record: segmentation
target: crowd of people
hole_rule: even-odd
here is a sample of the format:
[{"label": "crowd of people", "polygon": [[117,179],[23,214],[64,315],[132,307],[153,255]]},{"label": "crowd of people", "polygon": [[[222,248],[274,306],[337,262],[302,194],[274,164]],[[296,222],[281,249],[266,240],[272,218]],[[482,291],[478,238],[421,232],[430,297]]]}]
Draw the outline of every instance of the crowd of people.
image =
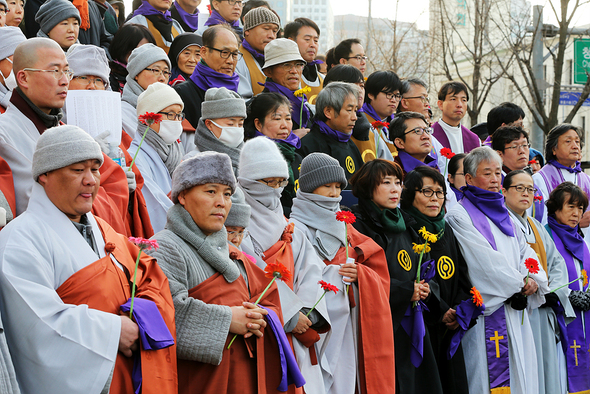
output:
[{"label": "crowd of people", "polygon": [[[122,0],[0,0],[0,393],[260,393],[541,394],[590,393],[590,297],[587,274],[590,267],[589,207],[590,177],[581,169],[583,130],[571,124],[558,124],[547,136],[543,153],[532,149],[523,122],[526,113],[515,103],[502,103],[487,113],[487,122],[469,129],[461,124],[469,104],[468,87],[455,80],[430,89],[423,80],[384,69],[369,73],[361,39],[347,38],[321,55],[318,44],[321,31],[312,19],[300,18],[284,24],[266,0],[211,0],[207,17],[199,13],[200,0],[136,0],[130,13]],[[115,107],[91,105],[75,115],[65,101],[71,90],[83,90],[98,104],[99,90],[115,96]],[[93,135],[73,119],[90,116],[94,119],[114,120],[122,138],[103,128]],[[428,94],[438,88],[435,108]]]}]

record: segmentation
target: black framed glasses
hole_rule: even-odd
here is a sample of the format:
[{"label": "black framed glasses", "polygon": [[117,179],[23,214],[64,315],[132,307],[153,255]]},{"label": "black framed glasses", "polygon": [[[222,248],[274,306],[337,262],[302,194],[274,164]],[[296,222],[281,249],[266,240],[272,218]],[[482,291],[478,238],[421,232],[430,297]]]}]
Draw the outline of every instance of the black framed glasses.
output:
[{"label": "black framed glasses", "polygon": [[404,135],[406,135],[410,133],[414,133],[419,136],[424,135],[422,134],[426,133],[429,135],[431,135],[433,131],[433,129],[429,127],[417,127],[415,128],[410,130],[404,133]]},{"label": "black framed glasses", "polygon": [[439,190],[440,191],[435,191],[431,189],[428,188],[418,189],[417,191],[423,194],[425,197],[430,198],[434,195],[439,199],[443,199],[445,198],[445,194],[443,191]]},{"label": "black framed glasses", "polygon": [[161,75],[165,77],[165,78],[169,78],[171,74],[171,72],[167,70],[163,70],[154,68],[145,68],[144,70],[152,72],[156,77],[159,77]]},{"label": "black framed glasses", "polygon": [[212,47],[206,46],[210,49],[219,52],[221,58],[226,59],[228,59],[231,55],[233,59],[234,60],[240,60],[242,57],[242,53],[238,51],[233,52],[226,50],[222,50]]},{"label": "black framed glasses", "polygon": [[387,99],[390,100],[394,99],[394,97],[396,101],[400,101],[402,97],[402,95],[398,93],[391,93],[383,92],[383,91],[380,93],[384,93]]},{"label": "black framed glasses", "polygon": [[160,114],[165,115],[168,120],[175,121],[182,121],[185,119],[185,115],[184,113],[168,112],[158,112],[158,114]]},{"label": "black framed glasses", "polygon": [[279,180],[275,179],[268,181],[264,179],[260,179],[259,181],[264,183],[270,187],[273,188],[283,187],[287,185],[288,184],[288,180],[287,179]]},{"label": "black framed glasses", "polygon": [[347,60],[354,59],[358,60],[359,62],[364,61],[366,62],[368,59],[368,57],[363,55],[357,55],[355,56],[351,56],[346,58]]},{"label": "black framed glasses", "polygon": [[538,190],[537,188],[531,187],[526,187],[522,185],[513,185],[508,187],[509,188],[515,188],[518,193],[524,193],[525,189],[526,190],[528,194],[533,194],[537,192]]}]

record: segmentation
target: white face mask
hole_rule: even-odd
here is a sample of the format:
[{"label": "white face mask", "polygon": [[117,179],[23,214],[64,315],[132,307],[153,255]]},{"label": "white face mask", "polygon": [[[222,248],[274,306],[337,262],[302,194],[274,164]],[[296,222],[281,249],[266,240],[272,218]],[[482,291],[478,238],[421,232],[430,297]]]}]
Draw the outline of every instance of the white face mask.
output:
[{"label": "white face mask", "polygon": [[[8,76],[4,76],[4,74],[0,72],[0,73],[4,79],[4,84],[7,88],[7,89],[11,91],[15,88],[17,87],[17,83],[12,68]],[[9,58],[5,58],[12,64],[13,63]]]},{"label": "white face mask", "polygon": [[223,126],[219,125],[213,121],[211,121],[214,125],[222,129],[220,137],[217,139],[231,148],[235,148],[243,142],[244,136],[244,127],[231,127]]},{"label": "white face mask", "polygon": [[168,145],[172,144],[174,141],[178,140],[183,131],[182,122],[178,121],[167,120],[163,120],[159,123],[160,127],[158,134],[163,140]]}]

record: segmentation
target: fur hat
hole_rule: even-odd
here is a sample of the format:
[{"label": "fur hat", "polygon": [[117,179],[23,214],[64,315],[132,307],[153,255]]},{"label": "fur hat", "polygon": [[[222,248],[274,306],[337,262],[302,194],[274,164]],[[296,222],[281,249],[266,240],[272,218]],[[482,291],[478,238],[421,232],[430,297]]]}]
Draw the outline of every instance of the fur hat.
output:
[{"label": "fur hat", "polygon": [[224,87],[218,88],[211,88],[206,91],[204,99],[201,105],[201,117],[203,120],[210,119],[215,119],[235,117],[246,117],[246,107],[244,99],[239,94]]},{"label": "fur hat", "polygon": [[136,112],[138,116],[142,115],[148,112],[157,113],[169,106],[175,104],[179,104],[184,110],[184,105],[182,99],[175,90],[175,89],[168,85],[160,82],[156,82],[148,86],[148,88],[138,96],[137,103]]},{"label": "fur hat", "polygon": [[210,151],[198,153],[194,156],[181,162],[175,170],[172,177],[172,184],[171,193],[172,201],[177,205],[179,194],[183,191],[198,185],[209,183],[217,183],[227,185],[232,189],[232,194],[236,189],[236,182],[232,167],[231,160],[227,154]]},{"label": "fur hat", "polygon": [[249,140],[245,142],[240,154],[239,171],[238,169],[239,177],[255,180],[276,177],[281,177],[287,179],[289,176],[288,165],[275,142],[265,137],[261,136]]},{"label": "fur hat", "polygon": [[128,60],[127,69],[129,78],[133,79],[147,67],[159,61],[165,61],[171,70],[171,64],[166,52],[162,49],[151,43],[147,43],[134,49],[131,53]]},{"label": "fur hat", "polygon": [[72,17],[77,18],[79,25],[81,22],[81,18],[78,10],[71,1],[65,0],[47,0],[39,8],[35,16],[35,20],[39,25],[42,32],[48,35],[53,28],[59,23]]},{"label": "fur hat", "polygon": [[306,61],[300,55],[299,48],[296,42],[292,40],[284,38],[279,38],[269,42],[264,49],[265,61],[263,69],[279,64],[298,60],[304,62]]},{"label": "fur hat", "polygon": [[66,167],[73,164],[88,160],[94,159],[99,160],[102,166],[104,160],[102,152],[98,143],[86,132],[77,126],[71,125],[62,125],[47,129],[38,139],[33,156],[32,165],[32,174],[35,181],[38,180],[39,175]]},{"label": "fur hat", "polygon": [[239,188],[237,188],[231,198],[232,204],[230,211],[225,222],[225,226],[233,226],[246,228],[249,224],[251,212],[251,207],[246,203],[245,198],[243,191]]},{"label": "fur hat", "polygon": [[342,190],[347,186],[347,182],[344,170],[336,159],[324,153],[315,152],[310,154],[303,159],[301,164],[299,178],[299,186],[301,191],[309,193],[313,193],[314,190],[323,185],[334,182],[339,182]]},{"label": "fur hat", "polygon": [[280,28],[280,22],[278,16],[272,11],[265,7],[261,6],[250,10],[244,17],[244,24],[243,28],[245,32],[257,26],[268,23],[275,24]]},{"label": "fur hat", "polygon": [[105,87],[109,87],[110,70],[107,56],[103,48],[92,45],[74,44],[67,50],[66,57],[70,67],[74,73],[74,77],[91,75],[100,77],[105,83]]}]

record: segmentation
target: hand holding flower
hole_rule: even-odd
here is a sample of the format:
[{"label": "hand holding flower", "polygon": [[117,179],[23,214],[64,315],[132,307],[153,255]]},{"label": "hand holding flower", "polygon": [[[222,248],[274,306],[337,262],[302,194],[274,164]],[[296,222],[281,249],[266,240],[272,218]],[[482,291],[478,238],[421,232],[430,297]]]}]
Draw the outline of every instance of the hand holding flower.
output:
[{"label": "hand holding flower", "polygon": [[293,330],[291,332],[295,334],[302,334],[306,332],[312,324],[311,320],[301,312],[299,312],[299,315],[297,324]]},{"label": "hand holding flower", "polygon": [[522,287],[521,293],[527,296],[534,294],[538,289],[538,285],[534,279],[532,278],[528,278],[528,284],[527,282],[523,288]]},{"label": "hand holding flower", "polygon": [[342,264],[340,269],[338,273],[342,276],[347,278],[342,279],[342,280],[348,284],[350,284],[356,282],[357,282],[358,276],[358,272],[357,267],[355,263],[345,263],[347,264]]}]

